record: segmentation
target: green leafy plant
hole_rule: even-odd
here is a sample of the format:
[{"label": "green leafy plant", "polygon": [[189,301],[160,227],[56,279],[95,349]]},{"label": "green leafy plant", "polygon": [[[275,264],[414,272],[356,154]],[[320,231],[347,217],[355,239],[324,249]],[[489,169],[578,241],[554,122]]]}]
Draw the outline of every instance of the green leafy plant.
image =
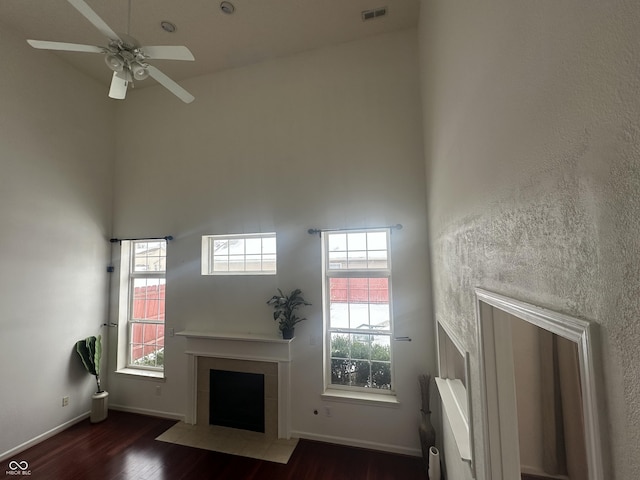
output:
[{"label": "green leafy plant", "polygon": [[162,367],[164,364],[164,348],[161,348],[138,359],[133,362],[134,365],[146,366],[155,367]]},{"label": "green leafy plant", "polygon": [[333,384],[385,389],[391,389],[390,349],[388,345],[382,345],[359,339],[357,335],[352,336],[346,335],[335,335],[331,341],[331,380]]},{"label": "green leafy plant", "polygon": [[312,304],[305,301],[300,289],[293,290],[289,295],[286,295],[278,288],[278,294],[269,299],[266,303],[274,308],[273,319],[278,322],[280,331],[292,329],[298,323],[307,319],[298,316],[296,310],[302,306],[309,306]]},{"label": "green leafy plant", "polygon": [[101,337],[99,334],[97,337],[93,336],[87,337],[86,339],[78,341],[76,344],[76,351],[80,357],[85,368],[89,373],[95,376],[97,385],[97,394],[102,392],[100,381],[100,365],[102,350],[101,341]]}]

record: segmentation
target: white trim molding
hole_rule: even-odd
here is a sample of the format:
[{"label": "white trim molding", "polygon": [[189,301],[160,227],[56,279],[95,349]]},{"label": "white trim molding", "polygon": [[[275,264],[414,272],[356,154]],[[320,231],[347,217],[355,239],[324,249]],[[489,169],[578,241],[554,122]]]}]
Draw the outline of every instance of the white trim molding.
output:
[{"label": "white trim molding", "polygon": [[[520,474],[517,421],[514,408],[503,408],[515,402],[515,398],[504,398],[511,389],[498,387],[509,381],[509,366],[500,365],[500,352],[511,346],[510,340],[498,323],[494,321],[495,308],[573,342],[577,345],[583,407],[586,448],[589,475],[588,480],[605,480],[604,460],[601,419],[599,413],[600,400],[598,358],[594,337],[595,324],[481,289],[476,287],[476,320],[480,366],[483,439],[485,454],[485,478],[494,480],[518,478]],[[514,372],[511,364],[511,377]]]},{"label": "white trim molding", "polygon": [[462,460],[469,463],[472,461],[469,421],[468,414],[467,395],[466,390],[461,380],[436,377],[435,381],[439,391],[443,407],[451,429]]},{"label": "white trim molding", "polygon": [[446,419],[451,429],[461,459],[468,464],[472,478],[476,478],[476,463],[474,459],[474,442],[473,415],[470,377],[470,355],[445,323],[438,321],[436,330],[438,358],[438,368],[439,376],[434,379],[439,392]]},{"label": "white trim molding", "polygon": [[3,461],[9,458],[14,457],[24,451],[46,440],[80,422],[88,418],[89,418],[90,412],[86,412],[68,421],[21,444],[7,451],[0,454],[0,461]]},{"label": "white trim molding", "polygon": [[191,424],[196,424],[198,407],[197,402],[197,386],[198,360],[205,358],[215,358],[261,362],[268,362],[277,364],[278,379],[278,400],[277,404],[278,422],[277,434],[278,438],[289,439],[291,434],[291,389],[290,384],[292,355],[291,350],[292,339],[282,339],[265,335],[238,333],[224,333],[193,331],[182,331],[175,334],[187,338],[185,353],[188,357],[187,363],[188,367],[187,374],[188,383],[187,394],[187,409],[184,422]]},{"label": "white trim molding", "polygon": [[109,404],[109,409],[111,410],[137,414],[162,418],[179,421],[184,421],[185,416],[182,414],[173,412],[169,412],[144,408],[132,407],[124,405],[114,404]]},{"label": "white trim molding", "polygon": [[290,436],[297,438],[353,447],[379,451],[416,457],[420,457],[422,453],[420,449],[413,448],[394,445],[342,437],[314,433],[302,431],[292,431]]}]

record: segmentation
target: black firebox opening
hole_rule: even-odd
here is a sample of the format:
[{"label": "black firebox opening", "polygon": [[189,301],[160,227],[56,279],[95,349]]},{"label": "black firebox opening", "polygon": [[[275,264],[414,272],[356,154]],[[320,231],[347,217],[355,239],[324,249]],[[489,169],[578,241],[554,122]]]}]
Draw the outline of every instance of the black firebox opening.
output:
[{"label": "black firebox opening", "polygon": [[216,370],[211,369],[210,376],[209,424],[260,432],[265,433],[264,396],[264,375],[251,373]]}]

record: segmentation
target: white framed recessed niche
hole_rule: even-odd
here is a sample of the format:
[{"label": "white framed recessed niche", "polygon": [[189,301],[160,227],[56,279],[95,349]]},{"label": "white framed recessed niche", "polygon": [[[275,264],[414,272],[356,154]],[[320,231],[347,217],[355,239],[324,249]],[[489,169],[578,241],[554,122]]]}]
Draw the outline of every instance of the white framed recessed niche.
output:
[{"label": "white framed recessed niche", "polygon": [[435,380],[441,400],[445,417],[449,424],[458,452],[460,459],[468,464],[472,475],[475,479],[475,464],[473,460],[473,429],[470,386],[470,365],[469,354],[451,331],[447,325],[438,321],[436,330],[438,357],[438,376]]},{"label": "white framed recessed niche", "polygon": [[[493,480],[520,478],[522,473],[537,475],[552,473],[545,469],[557,468],[585,472],[568,477],[589,480],[604,480],[604,457],[602,449],[601,420],[599,414],[598,364],[594,341],[594,327],[592,323],[477,288],[476,292],[476,319],[480,373],[484,458],[484,477]],[[522,447],[523,438],[535,437],[526,425],[540,424],[541,453],[535,456],[535,446]],[[539,405],[529,408],[522,398],[540,398]],[[529,381],[523,380],[523,364],[526,371],[533,369],[536,373]],[[541,385],[534,395],[524,390],[537,382]],[[531,465],[521,462],[521,448],[523,457],[529,457]],[[534,347],[527,351],[527,342]],[[563,402],[571,407],[562,409]],[[525,332],[533,332],[528,339]],[[540,465],[536,461],[536,457],[542,459]],[[529,355],[520,361],[520,355]],[[522,436],[518,423],[522,423]]]}]

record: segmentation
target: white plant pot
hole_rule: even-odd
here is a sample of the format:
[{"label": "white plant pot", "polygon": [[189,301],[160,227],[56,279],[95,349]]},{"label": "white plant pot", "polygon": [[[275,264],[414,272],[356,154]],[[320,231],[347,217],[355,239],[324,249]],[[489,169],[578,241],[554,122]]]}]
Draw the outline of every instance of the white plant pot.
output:
[{"label": "white plant pot", "polygon": [[440,457],[438,449],[432,445],[429,450],[429,465],[428,472],[429,480],[441,480],[440,461]]},{"label": "white plant pot", "polygon": [[90,418],[90,423],[97,423],[103,421],[107,418],[108,414],[108,392],[104,391],[103,392],[92,394],[92,402]]}]

